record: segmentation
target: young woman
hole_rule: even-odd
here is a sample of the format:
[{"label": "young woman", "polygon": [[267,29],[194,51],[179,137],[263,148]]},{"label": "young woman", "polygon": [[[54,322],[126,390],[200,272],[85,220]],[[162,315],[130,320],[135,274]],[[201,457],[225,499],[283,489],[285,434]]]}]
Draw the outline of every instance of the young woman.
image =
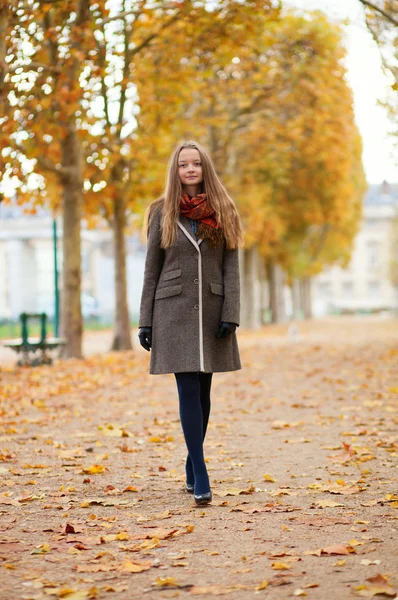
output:
[{"label": "young woman", "polygon": [[235,330],[239,323],[240,301],[238,247],[242,241],[242,225],[235,205],[218,178],[211,160],[206,152],[198,143],[190,141],[178,146],[170,159],[164,196],[151,204],[147,212],[147,226],[148,244],[139,321],[139,337],[141,345],[147,350],[151,349],[150,374],[174,373],[178,389],[180,417],[188,452],[186,463],[186,491],[193,492],[196,504],[211,503],[212,495],[203,452],[203,444],[210,412],[210,392],[213,373],[239,370],[241,366]]}]

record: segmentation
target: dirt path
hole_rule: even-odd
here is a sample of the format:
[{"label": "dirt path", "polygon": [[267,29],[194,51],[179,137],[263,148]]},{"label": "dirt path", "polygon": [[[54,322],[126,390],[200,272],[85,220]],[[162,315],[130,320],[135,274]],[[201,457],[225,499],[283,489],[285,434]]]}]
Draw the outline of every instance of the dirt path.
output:
[{"label": "dirt path", "polygon": [[84,361],[63,361],[51,367],[13,370],[7,364],[0,373],[0,600],[65,598],[69,600],[106,599],[210,598],[219,595],[238,600],[259,596],[275,600],[304,596],[316,600],[342,599],[356,597],[396,598],[398,587],[398,322],[345,320],[302,325],[298,334],[282,326],[255,333],[240,333],[243,371],[214,376],[211,418],[205,449],[214,498],[212,505],[198,509],[183,490],[185,449],[180,426],[174,377],[147,375],[149,355],[140,351],[122,354],[93,355]]}]

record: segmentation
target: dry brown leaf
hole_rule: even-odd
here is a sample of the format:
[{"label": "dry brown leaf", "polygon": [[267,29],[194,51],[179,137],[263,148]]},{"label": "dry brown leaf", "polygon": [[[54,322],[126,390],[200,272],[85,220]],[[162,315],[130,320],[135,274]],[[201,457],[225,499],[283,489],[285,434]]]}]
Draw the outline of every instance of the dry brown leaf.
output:
[{"label": "dry brown leaf", "polygon": [[325,554],[328,555],[347,555],[351,553],[355,553],[355,549],[350,545],[336,544],[330,546],[318,549],[314,551],[305,551],[304,554],[307,555],[313,555],[320,556]]},{"label": "dry brown leaf", "polygon": [[243,585],[221,586],[211,585],[213,586],[200,587],[202,586],[195,586],[191,587],[190,592],[189,590],[190,595],[197,595],[212,596],[210,595],[216,596],[220,596],[229,594],[234,592],[239,589],[240,590],[249,589]]},{"label": "dry brown leaf", "polygon": [[315,504],[321,508],[327,508],[340,507],[344,507],[344,504],[338,503],[331,500],[319,500],[321,501],[317,501]]},{"label": "dry brown leaf", "polygon": [[150,562],[134,561],[129,560],[125,560],[116,570],[122,572],[135,573],[139,573],[150,569],[152,565]]},{"label": "dry brown leaf", "polygon": [[255,488],[252,484],[249,488],[245,489],[239,488],[235,488],[231,487],[224,490],[219,490],[214,492],[216,495],[224,497],[227,496],[248,495],[254,492],[255,492]]},{"label": "dry brown leaf", "polygon": [[46,595],[50,595],[67,600],[86,600],[89,596],[89,591],[85,590],[77,590],[70,588],[47,588],[43,590]]},{"label": "dry brown leaf", "polygon": [[0,496],[0,504],[10,505],[15,506],[21,506],[19,502],[14,499],[10,497],[5,494],[1,493]]},{"label": "dry brown leaf", "polygon": [[372,598],[377,595],[383,595],[395,598],[397,594],[397,590],[391,586],[386,576],[379,574],[365,580],[370,583],[354,587],[354,595],[367,598]]}]

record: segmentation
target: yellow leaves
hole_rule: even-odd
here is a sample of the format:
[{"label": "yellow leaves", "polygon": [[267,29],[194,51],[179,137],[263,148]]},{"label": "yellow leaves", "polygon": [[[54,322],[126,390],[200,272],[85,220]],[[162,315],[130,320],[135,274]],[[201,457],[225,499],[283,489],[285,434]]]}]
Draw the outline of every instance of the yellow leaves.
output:
[{"label": "yellow leaves", "polygon": [[157,577],[155,581],[152,585],[155,587],[162,587],[160,588],[169,587],[180,587],[180,585],[174,577]]},{"label": "yellow leaves", "polygon": [[398,495],[394,494],[387,494],[386,493],[385,498],[388,502],[397,502],[398,500]]},{"label": "yellow leaves", "polygon": [[255,591],[260,591],[267,588],[267,587],[269,583],[267,580],[263,580],[259,585],[255,587]]},{"label": "yellow leaves", "polygon": [[135,573],[139,573],[150,569],[151,567],[151,563],[140,561],[135,561],[127,560],[122,563],[122,564],[118,570],[121,572]]},{"label": "yellow leaves", "polygon": [[334,566],[338,566],[340,567],[345,565],[346,563],[346,559],[340,559],[342,560],[337,560],[335,564],[334,562]]},{"label": "yellow leaves", "polygon": [[152,563],[148,561],[136,560],[131,560],[127,559],[121,562],[120,563],[111,559],[109,562],[93,564],[79,564],[76,569],[77,572],[82,573],[89,573],[108,572],[113,571],[129,573],[139,573],[148,570],[152,567]]},{"label": "yellow leaves", "polygon": [[67,600],[85,600],[89,598],[96,598],[89,591],[83,590],[76,590],[72,588],[47,588],[43,591],[48,595]]},{"label": "yellow leaves", "polygon": [[111,534],[103,536],[99,539],[101,544],[110,542],[115,541],[121,541],[128,540],[129,538],[128,534],[126,532],[122,532],[118,534]]},{"label": "yellow leaves", "polygon": [[174,441],[174,436],[172,435],[165,435],[161,436],[152,436],[148,438],[148,441],[152,443],[163,443],[170,442]]},{"label": "yellow leaves", "polygon": [[5,493],[0,493],[0,504],[10,505],[15,506],[20,506],[20,503]]},{"label": "yellow leaves", "polygon": [[265,481],[274,482],[276,481],[272,476],[268,474],[264,474],[263,477]]},{"label": "yellow leaves", "polygon": [[93,466],[89,467],[83,467],[81,471],[79,471],[83,474],[99,474],[104,472],[106,468],[104,465],[98,464],[94,464]]},{"label": "yellow leaves", "polygon": [[98,428],[105,436],[112,437],[130,437],[130,434],[123,428],[116,426],[112,424],[107,424],[103,426],[99,425]]},{"label": "yellow leaves", "polygon": [[285,495],[292,496],[296,496],[298,495],[297,492],[293,492],[292,490],[285,488],[278,488],[268,493],[272,496],[281,496]]},{"label": "yellow leaves", "polygon": [[275,561],[271,563],[271,567],[276,570],[285,570],[290,569],[293,567],[290,565],[281,561]]},{"label": "yellow leaves", "polygon": [[327,491],[334,494],[345,494],[349,495],[358,493],[362,491],[363,489],[362,487],[354,485],[347,485],[339,487],[335,486],[330,486]]},{"label": "yellow leaves", "polygon": [[331,500],[320,500],[315,503],[318,507],[323,508],[329,508],[340,507],[344,507],[344,504],[338,503]]},{"label": "yellow leaves", "polygon": [[396,597],[397,591],[389,582],[387,577],[383,575],[379,574],[378,575],[365,579],[369,583],[354,587],[353,590],[354,595],[367,598],[372,598],[377,595],[383,595],[391,597]]},{"label": "yellow leaves", "polygon": [[35,554],[33,555],[39,554],[43,554],[48,553],[51,549],[49,545],[50,544],[45,543],[37,546],[31,551],[31,554]]},{"label": "yellow leaves", "polygon": [[298,427],[304,423],[302,421],[290,423],[287,422],[282,420],[274,420],[271,425],[271,428],[274,429],[278,430],[279,429],[294,428]]},{"label": "yellow leaves", "polygon": [[159,538],[153,537],[152,538],[148,540],[144,540],[139,546],[140,549],[146,551],[152,550],[154,548],[158,547],[160,544]]},{"label": "yellow leaves", "polygon": [[353,553],[355,553],[355,549],[350,545],[339,544],[335,544],[313,551],[305,551],[303,555],[313,555],[317,556],[328,555],[347,555]]}]

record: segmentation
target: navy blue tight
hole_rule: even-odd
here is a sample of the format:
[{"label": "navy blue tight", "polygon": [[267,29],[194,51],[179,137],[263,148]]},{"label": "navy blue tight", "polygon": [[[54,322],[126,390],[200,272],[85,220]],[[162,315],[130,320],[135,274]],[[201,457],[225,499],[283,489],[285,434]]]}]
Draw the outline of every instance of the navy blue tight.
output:
[{"label": "navy blue tight", "polygon": [[186,463],[186,471],[187,483],[195,484],[195,494],[202,494],[210,491],[210,486],[206,466],[204,461],[203,444],[207,428],[211,408],[210,395],[212,377],[212,373],[204,373],[186,372],[186,373],[175,373],[179,397],[179,406],[181,423],[188,451]]}]

